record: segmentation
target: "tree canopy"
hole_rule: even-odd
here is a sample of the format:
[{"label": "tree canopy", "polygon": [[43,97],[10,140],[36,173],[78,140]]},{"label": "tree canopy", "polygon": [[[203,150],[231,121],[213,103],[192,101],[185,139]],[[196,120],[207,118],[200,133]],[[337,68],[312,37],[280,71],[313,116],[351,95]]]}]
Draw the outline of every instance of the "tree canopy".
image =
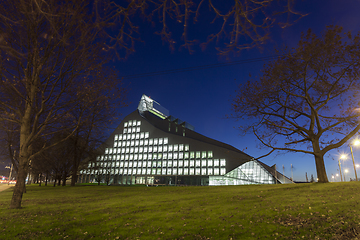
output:
[{"label": "tree canopy", "polygon": [[296,48],[291,49],[285,48],[278,51],[279,57],[275,60],[266,64],[259,79],[250,79],[245,85],[240,85],[237,94],[232,103],[235,118],[250,119],[240,129],[245,132],[251,131],[263,145],[271,149],[269,153],[280,150],[310,154],[314,155],[319,182],[328,182],[324,161],[324,155],[331,150],[343,145],[360,130],[360,47],[360,34],[354,36],[350,33],[344,32],[342,28],[337,26],[329,26],[320,38],[310,30],[303,35]]}]

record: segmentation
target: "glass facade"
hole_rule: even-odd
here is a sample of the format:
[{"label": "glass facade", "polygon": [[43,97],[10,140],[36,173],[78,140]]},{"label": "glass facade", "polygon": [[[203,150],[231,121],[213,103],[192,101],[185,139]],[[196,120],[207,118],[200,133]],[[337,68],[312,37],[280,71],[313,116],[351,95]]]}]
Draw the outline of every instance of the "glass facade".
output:
[{"label": "glass facade", "polygon": [[[139,112],[133,112],[134,119],[129,115],[118,131],[108,141],[106,146],[103,150],[103,154],[97,157],[95,162],[90,163],[88,168],[80,171],[80,178],[82,182],[97,181],[107,182],[109,184],[156,184],[179,185],[232,185],[257,184],[292,183],[289,179],[281,174],[274,176],[260,162],[251,159],[251,157],[228,145],[214,141],[196,133],[184,128],[181,120],[171,117],[153,108],[153,99],[143,97],[138,108]],[[152,109],[151,116],[147,120],[145,112]],[[155,127],[151,121],[158,122]],[[163,128],[157,128],[163,124]],[[179,127],[181,131],[175,131]]]}]

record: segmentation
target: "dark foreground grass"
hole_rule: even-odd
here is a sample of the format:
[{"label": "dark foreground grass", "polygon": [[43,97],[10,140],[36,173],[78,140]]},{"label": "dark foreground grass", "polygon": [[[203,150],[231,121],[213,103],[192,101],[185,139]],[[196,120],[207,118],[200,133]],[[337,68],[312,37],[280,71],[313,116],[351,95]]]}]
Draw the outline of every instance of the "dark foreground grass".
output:
[{"label": "dark foreground grass", "polygon": [[23,208],[19,210],[8,209],[12,193],[11,188],[0,193],[0,239],[356,239],[360,238],[360,182],[350,182],[348,183],[311,184],[244,186],[210,187],[127,187],[90,186],[60,187],[29,186],[23,197]]}]

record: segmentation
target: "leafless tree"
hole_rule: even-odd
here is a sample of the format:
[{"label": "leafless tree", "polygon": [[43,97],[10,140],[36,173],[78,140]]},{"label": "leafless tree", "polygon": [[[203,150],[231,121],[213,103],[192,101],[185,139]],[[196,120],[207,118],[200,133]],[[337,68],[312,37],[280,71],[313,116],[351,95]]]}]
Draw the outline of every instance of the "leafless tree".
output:
[{"label": "leafless tree", "polygon": [[317,174],[319,182],[328,182],[324,161],[324,155],[331,150],[343,145],[360,130],[360,113],[359,109],[360,99],[360,35],[353,36],[349,33],[344,33],[341,27],[329,26],[320,38],[309,30],[300,40],[296,49],[284,49],[278,53],[283,56],[267,64],[262,71],[262,75],[259,80],[251,79],[245,85],[240,85],[236,96],[233,100],[233,109],[235,118],[249,119],[241,129],[246,132],[251,131],[263,145],[271,149],[270,153],[279,150],[304,153],[313,155],[315,159]]}]

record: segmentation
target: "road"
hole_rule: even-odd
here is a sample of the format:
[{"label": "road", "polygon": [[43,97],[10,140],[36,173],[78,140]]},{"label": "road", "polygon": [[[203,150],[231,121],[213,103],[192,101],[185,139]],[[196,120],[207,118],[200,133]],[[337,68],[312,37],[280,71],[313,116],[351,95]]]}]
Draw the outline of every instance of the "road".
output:
[{"label": "road", "polygon": [[0,192],[9,188],[9,187],[13,187],[15,185],[1,184],[0,185]]}]

